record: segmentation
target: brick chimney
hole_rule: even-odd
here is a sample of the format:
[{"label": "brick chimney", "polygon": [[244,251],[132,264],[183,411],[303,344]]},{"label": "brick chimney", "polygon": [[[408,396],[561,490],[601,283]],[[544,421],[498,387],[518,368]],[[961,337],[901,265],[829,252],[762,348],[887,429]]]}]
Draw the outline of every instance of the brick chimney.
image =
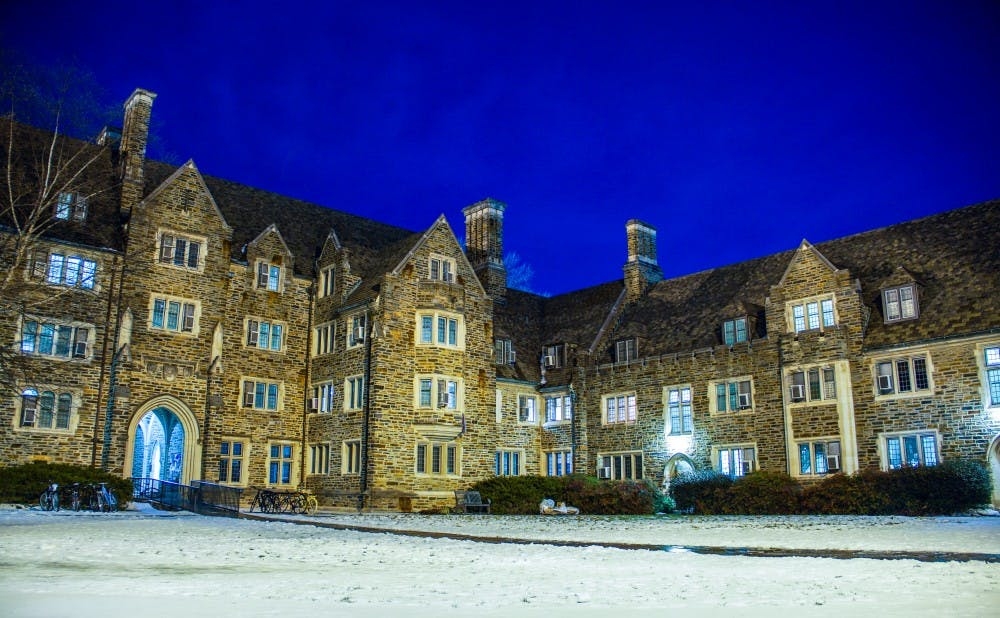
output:
[{"label": "brick chimney", "polygon": [[631,219],[626,224],[626,231],[628,254],[627,261],[623,268],[626,291],[626,301],[631,302],[642,296],[648,286],[663,279],[662,271],[658,265],[656,252],[656,229],[650,225],[637,219]]},{"label": "brick chimney", "polygon": [[491,198],[486,198],[463,209],[466,225],[466,250],[468,259],[487,292],[495,300],[501,300],[506,296],[507,282],[507,275],[503,260],[503,213],[507,205]]},{"label": "brick chimney", "polygon": [[120,157],[122,188],[122,196],[121,209],[128,211],[141,200],[143,192],[145,158],[149,132],[149,126],[153,101],[157,95],[144,89],[136,89],[124,105],[124,118],[120,144]]}]

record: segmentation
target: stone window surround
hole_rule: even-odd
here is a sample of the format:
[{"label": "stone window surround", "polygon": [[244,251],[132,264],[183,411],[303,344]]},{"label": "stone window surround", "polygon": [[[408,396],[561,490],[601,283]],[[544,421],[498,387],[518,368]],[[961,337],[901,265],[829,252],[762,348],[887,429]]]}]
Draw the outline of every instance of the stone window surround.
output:
[{"label": "stone window surround", "polygon": [[[251,442],[246,437],[232,436],[222,436],[219,449],[220,464],[220,471],[223,460],[227,462],[227,480],[223,481],[220,477],[217,482],[224,485],[238,487],[246,487],[248,483],[247,463],[249,457]],[[231,464],[233,460],[240,460],[240,480],[234,483],[231,479],[232,468]],[[241,454],[237,455],[233,454],[232,444],[241,444]],[[228,445],[230,453],[222,453],[223,445]]]},{"label": "stone window surround", "polygon": [[[208,239],[202,236],[179,232],[169,228],[158,228],[154,245],[155,257],[154,262],[159,265],[194,272],[204,272],[207,256]],[[181,265],[176,262],[176,240],[184,241],[188,248],[184,251]],[[189,266],[191,245],[197,246],[197,266]],[[164,251],[166,250],[165,241],[166,236],[172,238],[175,244],[170,245],[173,249],[168,256]]]},{"label": "stone window surround", "polygon": [[[753,377],[749,375],[743,375],[709,382],[708,389],[709,411],[712,416],[720,415],[753,413],[755,407],[756,395]],[[726,385],[727,406],[725,410],[719,410],[717,398],[717,387],[720,383]],[[730,384],[737,384],[737,409],[730,409],[731,394]],[[741,406],[741,395],[748,395],[749,399],[747,407]],[[747,392],[742,391],[742,383],[748,383]]]},{"label": "stone window surround", "polygon": [[[926,428],[914,430],[902,431],[880,432],[877,435],[880,465],[880,469],[885,470],[895,469],[891,466],[890,440],[898,440],[901,458],[905,458],[906,454],[903,450],[903,439],[912,437],[917,439],[919,461],[918,466],[927,465],[923,451],[925,437],[933,438],[936,462],[932,465],[941,464],[942,440],[940,433],[937,429]],[[910,464],[901,459],[901,465],[896,467],[914,467]]]},{"label": "stone window surround", "polygon": [[[457,350],[464,350],[466,334],[464,316],[459,313],[435,310],[417,310],[415,321],[415,345],[419,347],[436,347]],[[425,329],[425,318],[430,318],[430,330]],[[454,335],[455,342],[451,343],[452,335]],[[425,335],[429,335],[430,339],[426,340]],[[442,331],[442,319],[444,323]],[[454,331],[451,330],[454,323]]]},{"label": "stone window surround", "polygon": [[[806,439],[797,439],[793,465],[791,467],[793,471],[793,476],[799,476],[813,478],[837,473],[843,471],[842,449],[840,436],[833,436],[817,437]],[[816,444],[822,444],[824,448],[824,462],[825,470],[821,472],[817,471],[816,456]],[[807,445],[809,450],[809,472],[802,472],[801,448]]]},{"label": "stone window surround", "polygon": [[[901,351],[895,354],[871,357],[871,365],[872,387],[875,400],[898,399],[920,397],[925,397],[934,392],[933,367],[932,359],[929,351],[923,349],[906,352]],[[899,371],[897,363],[902,361],[907,363],[909,374],[908,378],[911,385],[910,390],[904,391],[899,391]],[[914,359],[922,359],[927,381],[927,388],[918,388]],[[884,378],[880,380],[880,365],[888,362],[891,366],[891,379],[887,390]]]},{"label": "stone window surround", "polygon": [[[20,394],[15,394],[16,404],[16,413],[11,415],[12,428],[16,432],[22,432],[43,433],[60,435],[75,434],[79,424],[79,410],[83,400],[82,390],[43,384],[20,389]],[[47,392],[53,393],[54,401],[52,427],[39,427],[38,422],[40,411],[40,395]],[[71,402],[67,427],[63,428],[56,427],[56,415],[58,408],[60,395],[69,394],[71,398]],[[34,419],[31,425],[22,425],[24,412],[24,400],[28,390],[35,391],[35,410]]]},{"label": "stone window surround", "polygon": [[[795,335],[805,332],[821,332],[826,329],[836,327],[839,323],[839,317],[837,311],[837,303],[834,294],[829,293],[786,301],[785,305],[786,331]],[[816,327],[810,327],[809,323],[810,313],[809,309],[811,305],[815,306],[818,323]],[[796,307],[802,307],[803,328],[797,328],[795,312]],[[830,316],[828,320],[824,307],[826,302],[830,303]]]},{"label": "stone window surround", "polygon": [[308,474],[312,476],[325,476],[329,475],[330,451],[330,442],[315,442],[309,444],[309,470]]},{"label": "stone window surround", "polygon": [[[450,412],[464,412],[465,394],[464,379],[460,377],[441,374],[419,374],[414,377],[414,395],[413,404],[415,409],[429,410],[434,409],[446,410]],[[439,405],[446,400],[442,396],[441,390],[442,382],[447,389],[450,384],[455,383],[455,400],[453,406],[449,396],[447,400],[448,405]],[[422,381],[430,380],[429,405],[423,404],[421,400],[422,390]]]},{"label": "stone window surround", "polygon": [[[720,474],[727,474],[723,469],[722,453],[728,453],[731,459],[729,464],[730,468],[729,476],[735,478],[759,470],[757,459],[758,451],[756,443],[744,443],[720,444],[711,446],[711,453],[713,469]],[[739,452],[739,461],[733,461],[732,456]],[[739,471],[732,468],[736,465],[740,465]]]}]

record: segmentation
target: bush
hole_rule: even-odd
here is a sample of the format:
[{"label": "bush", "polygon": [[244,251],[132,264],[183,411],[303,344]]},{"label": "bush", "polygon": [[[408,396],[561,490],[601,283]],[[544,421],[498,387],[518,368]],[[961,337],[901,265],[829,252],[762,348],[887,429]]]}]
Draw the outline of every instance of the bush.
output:
[{"label": "bush", "polygon": [[676,505],[677,511],[700,514],[720,513],[725,504],[727,493],[733,482],[730,477],[717,473],[711,470],[700,470],[680,475],[670,482],[670,493]]},{"label": "bush", "polygon": [[472,488],[491,500],[492,512],[502,514],[537,514],[540,502],[546,498],[579,508],[582,514],[622,514],[645,515],[661,512],[670,505],[661,492],[649,481],[600,481],[594,477],[579,475],[561,477],[521,476],[513,477],[498,477],[479,482]]},{"label": "bush", "polygon": [[96,468],[66,464],[56,464],[41,462],[35,462],[22,465],[0,468],[0,503],[12,503],[37,505],[40,494],[53,482],[58,483],[62,488],[75,482],[86,484],[105,482],[117,499],[119,508],[123,509],[132,498],[132,482]]},{"label": "bush", "polygon": [[801,486],[787,474],[760,471],[736,479],[728,491],[728,498],[723,506],[723,514],[749,514],[754,515],[793,514],[800,511],[800,496],[802,492]]},{"label": "bush", "polygon": [[803,491],[801,502],[803,512],[811,514],[843,514],[874,515],[887,514],[892,511],[890,500],[883,490],[884,483],[881,479],[887,473],[868,470],[854,475],[834,474],[825,478],[820,482],[806,487]]}]

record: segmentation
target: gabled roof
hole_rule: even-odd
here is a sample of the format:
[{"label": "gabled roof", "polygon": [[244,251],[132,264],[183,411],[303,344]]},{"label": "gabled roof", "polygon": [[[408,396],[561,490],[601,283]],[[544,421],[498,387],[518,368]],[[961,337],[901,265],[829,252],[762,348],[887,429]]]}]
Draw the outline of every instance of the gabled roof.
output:
[{"label": "gabled roof", "polygon": [[174,172],[164,179],[159,181],[154,187],[147,178],[146,187],[151,189],[143,198],[137,206],[137,208],[142,208],[149,202],[154,199],[160,194],[168,190],[177,178],[188,172],[193,172],[199,185],[208,197],[213,208],[227,229],[232,229],[229,225],[205,182],[204,178],[191,158],[185,164],[177,168]]}]

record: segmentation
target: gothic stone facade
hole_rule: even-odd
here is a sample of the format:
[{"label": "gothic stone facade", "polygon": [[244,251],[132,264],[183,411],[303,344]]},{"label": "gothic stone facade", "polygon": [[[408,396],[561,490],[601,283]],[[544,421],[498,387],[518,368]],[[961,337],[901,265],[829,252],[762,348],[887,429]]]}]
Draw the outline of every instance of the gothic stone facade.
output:
[{"label": "gothic stone facade", "polygon": [[443,215],[419,233],[202,175],[192,161],[177,167],[144,158],[154,94],[139,89],[126,103],[121,142],[74,145],[98,153],[87,180],[102,189],[86,202],[71,193],[19,277],[17,314],[3,314],[0,335],[29,367],[16,391],[0,398],[0,451],[9,463],[43,460],[103,466],[124,476],[312,490],[326,505],[411,510],[450,506],[454,491],[493,475],[584,473],[610,479],[648,479],[663,486],[684,470],[710,468],[736,476],[759,470],[784,471],[807,483],[838,472],[930,464],[961,457],[989,461],[997,473],[1000,426],[1000,257],[988,248],[1000,245],[1000,202],[990,202],[817,245],[804,241],[794,250],[668,280],[657,263],[655,226],[638,220],[626,221],[624,278],[550,299],[508,288],[502,259],[505,205],[490,198],[464,208],[466,248]]}]

